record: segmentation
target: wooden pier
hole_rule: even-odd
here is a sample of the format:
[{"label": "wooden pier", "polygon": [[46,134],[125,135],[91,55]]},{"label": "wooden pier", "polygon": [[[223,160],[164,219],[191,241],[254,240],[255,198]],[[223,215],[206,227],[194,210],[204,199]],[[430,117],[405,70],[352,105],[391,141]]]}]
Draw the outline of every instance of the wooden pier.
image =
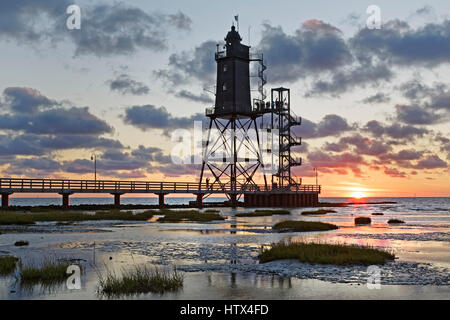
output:
[{"label": "wooden pier", "polygon": [[[43,179],[0,178],[0,192],[2,200],[2,209],[9,206],[9,196],[15,193],[53,193],[61,195],[63,207],[69,207],[69,196],[78,193],[90,194],[107,193],[114,196],[114,205],[120,207],[120,197],[125,194],[154,194],[158,195],[160,207],[164,206],[164,197],[169,194],[195,194],[197,201],[197,206],[201,207],[204,198],[214,194],[226,195],[233,199],[244,197],[244,206],[253,207],[294,207],[315,206],[318,202],[318,195],[321,190],[321,185],[300,185],[288,188],[279,188],[261,185],[250,185],[233,188],[228,184],[216,184],[189,182],[166,182],[132,181],[92,180]],[[236,202],[230,205],[235,206]]]}]

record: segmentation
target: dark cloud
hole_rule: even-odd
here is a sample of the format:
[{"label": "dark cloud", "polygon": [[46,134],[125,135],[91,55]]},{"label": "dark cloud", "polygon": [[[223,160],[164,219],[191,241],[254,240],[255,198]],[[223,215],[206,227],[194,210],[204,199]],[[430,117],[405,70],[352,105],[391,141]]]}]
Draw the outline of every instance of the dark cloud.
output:
[{"label": "dark cloud", "polygon": [[391,145],[386,144],[379,140],[375,139],[370,139],[359,134],[354,134],[354,135],[346,137],[341,138],[337,144],[327,144],[325,148],[326,149],[334,148],[337,152],[347,150],[351,147],[353,147],[353,152],[356,154],[378,156],[386,153],[392,149]]},{"label": "dark cloud", "polygon": [[40,110],[59,105],[56,101],[50,99],[44,96],[37,90],[31,88],[19,87],[8,87],[3,91],[4,99],[3,105],[10,109],[12,112],[23,113],[34,113]]},{"label": "dark cloud", "polygon": [[175,86],[196,80],[209,85],[215,82],[216,62],[215,64],[214,55],[216,50],[216,46],[218,42],[211,40],[204,42],[191,51],[185,51],[176,54],[172,54],[169,58],[169,64],[168,69],[163,69],[155,71],[154,74],[156,77],[168,82]]},{"label": "dark cloud", "polygon": [[447,167],[447,163],[443,160],[438,157],[440,156],[434,155],[430,155],[426,157],[426,158],[419,161],[417,163],[414,167],[414,168],[419,169],[430,169],[445,168]]},{"label": "dark cloud", "polygon": [[35,143],[37,141],[34,139],[29,139],[25,136],[21,135],[17,136],[9,135],[0,135],[0,156],[19,155],[41,155],[45,153],[45,150]]},{"label": "dark cloud", "polygon": [[193,128],[194,121],[204,121],[206,117],[202,114],[200,112],[189,117],[176,117],[169,113],[165,107],[158,108],[152,105],[144,105],[142,106],[134,106],[126,109],[124,119],[125,123],[130,124],[139,128],[144,131],[148,129],[164,129],[165,134],[169,134],[169,129],[184,128]]},{"label": "dark cloud", "polygon": [[181,12],[179,12],[175,14],[171,14],[167,16],[168,24],[174,26],[178,29],[183,30],[190,30],[191,28],[192,21],[190,17]]},{"label": "dark cloud", "polygon": [[418,125],[425,125],[437,123],[441,121],[442,117],[439,115],[429,111],[419,106],[415,105],[396,105],[396,116],[398,120],[402,122],[407,124]]},{"label": "dark cloud", "polygon": [[339,154],[333,154],[327,153],[320,151],[316,151],[309,153],[308,158],[309,163],[314,167],[319,167],[322,173],[326,169],[334,169],[330,172],[335,172],[335,170],[341,170],[343,173],[347,169],[351,170],[355,175],[359,176],[363,173],[360,168],[361,165],[367,164],[362,156],[346,152]]},{"label": "dark cloud", "polygon": [[376,58],[391,64],[400,66],[409,67],[412,65],[420,65],[428,67],[434,67],[444,63],[450,62],[450,21],[446,20],[440,24],[434,23],[428,24],[421,28],[413,29],[405,22],[397,20],[386,22],[380,30],[370,30],[366,28],[361,28],[355,36],[350,39],[350,44],[358,56],[363,56],[372,58]]},{"label": "dark cloud", "polygon": [[384,160],[405,161],[413,160],[417,160],[421,158],[423,154],[423,151],[419,151],[412,149],[403,149],[398,152],[394,153],[390,153],[383,155],[380,156],[380,159]]},{"label": "dark cloud", "polygon": [[447,85],[443,83],[438,83],[440,82],[435,83],[431,86],[427,85],[416,79],[409,81],[404,83],[395,88],[401,92],[404,97],[409,99],[414,102],[416,101],[420,101],[424,99],[437,96],[444,93],[447,89]]},{"label": "dark cloud", "polygon": [[424,128],[420,128],[409,125],[403,125],[396,123],[390,125],[386,125],[376,120],[370,120],[362,129],[371,133],[375,137],[379,137],[383,135],[387,136],[394,139],[414,140],[415,138],[422,137],[430,131]]},{"label": "dark cloud", "polygon": [[322,120],[316,124],[306,119],[302,119],[302,124],[293,128],[293,132],[298,136],[306,138],[319,138],[329,136],[336,136],[340,134],[345,132],[354,130],[355,126],[350,125],[347,120],[337,115],[333,114],[325,115]]},{"label": "dark cloud", "polygon": [[40,155],[59,150],[78,149],[92,149],[90,148],[103,149],[113,148],[122,149],[124,146],[119,141],[101,137],[89,135],[57,135],[59,136],[47,135],[22,134],[20,135],[0,135],[0,155]]},{"label": "dark cloud", "polygon": [[77,107],[72,107],[68,109],[60,108],[56,108],[39,112],[35,114],[6,114],[0,115],[0,129],[9,130],[22,131],[26,133],[41,134],[96,134],[111,133],[113,130],[105,121],[98,118],[89,112],[89,108],[85,107],[81,108]]},{"label": "dark cloud", "polygon": [[174,14],[148,13],[138,8],[123,3],[90,5],[82,8],[81,30],[67,30],[66,25],[67,14],[65,9],[74,2],[67,0],[16,0],[18,1],[0,1],[0,38],[15,40],[20,43],[37,43],[48,38],[54,44],[69,38],[75,45],[75,55],[95,55],[99,57],[130,54],[141,48],[156,51],[160,51],[167,48],[168,29],[173,28],[177,30],[189,30],[192,20],[181,12]]},{"label": "dark cloud", "polygon": [[400,171],[398,169],[394,168],[385,167],[384,172],[387,175],[391,177],[398,178],[406,178],[407,176],[406,172]]},{"label": "dark cloud", "polygon": [[41,22],[46,18],[51,19],[54,23],[56,19],[62,24],[57,27],[65,29],[65,19],[66,8],[74,2],[67,0],[17,0],[13,1],[0,1],[0,38],[11,40],[15,40],[20,43],[29,42],[37,42],[50,37],[55,33],[55,27],[51,22],[49,26]]},{"label": "dark cloud", "polygon": [[434,109],[442,109],[446,111],[450,112],[450,92],[446,92],[435,96],[433,97],[431,102],[430,107]]},{"label": "dark cloud", "polygon": [[171,157],[167,155],[164,154],[160,148],[152,147],[147,147],[147,148],[139,144],[138,148],[132,151],[130,154],[139,159],[145,159],[148,161],[154,161],[159,163],[160,164],[167,164],[172,162]]},{"label": "dark cloud", "polygon": [[365,63],[365,64],[357,66],[345,71],[337,71],[332,74],[331,77],[327,77],[327,80],[318,80],[313,83],[312,88],[304,95],[307,97],[316,96],[318,95],[329,94],[333,96],[338,96],[343,93],[351,90],[357,87],[362,87],[371,86],[376,87],[383,81],[388,81],[394,76],[393,72],[386,66],[382,64],[374,65],[370,63]]},{"label": "dark cloud", "polygon": [[116,91],[124,95],[128,94],[135,95],[144,95],[148,94],[150,90],[148,86],[141,82],[131,79],[127,74],[121,74],[114,79],[107,82],[109,85],[111,91]]},{"label": "dark cloud", "polygon": [[0,114],[0,129],[19,131],[32,134],[42,134],[95,135],[113,132],[113,128],[104,121],[98,118],[90,112],[88,107],[74,107],[66,108],[61,106],[63,103],[52,100],[44,96],[37,90],[30,88],[25,88],[11,87],[5,89],[3,93],[4,97],[2,105],[6,110],[10,110],[11,112]]},{"label": "dark cloud", "polygon": [[262,38],[257,48],[259,52],[263,52],[269,66],[267,73],[270,80],[275,82],[286,81],[294,81],[317,72],[334,71],[352,62],[352,56],[347,47],[340,30],[330,25],[319,20],[308,20],[292,35],[288,35],[279,27],[274,27],[266,23],[263,25]]},{"label": "dark cloud", "polygon": [[380,92],[368,97],[362,100],[363,103],[368,104],[375,104],[386,103],[390,101],[390,97],[387,95],[383,93]]},{"label": "dark cloud", "polygon": [[197,95],[189,91],[185,90],[180,90],[182,91],[177,92],[175,96],[181,98],[192,101],[202,103],[206,103],[210,104],[214,102],[214,99],[213,99],[209,96],[208,95],[203,93],[204,94]]}]

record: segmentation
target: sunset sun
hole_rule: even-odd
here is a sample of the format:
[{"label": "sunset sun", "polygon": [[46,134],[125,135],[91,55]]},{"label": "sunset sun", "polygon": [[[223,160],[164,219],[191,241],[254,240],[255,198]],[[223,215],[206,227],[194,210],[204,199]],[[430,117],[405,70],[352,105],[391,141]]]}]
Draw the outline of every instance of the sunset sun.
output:
[{"label": "sunset sun", "polygon": [[351,195],[352,198],[358,198],[356,199],[365,198],[367,195],[363,192],[353,192]]}]

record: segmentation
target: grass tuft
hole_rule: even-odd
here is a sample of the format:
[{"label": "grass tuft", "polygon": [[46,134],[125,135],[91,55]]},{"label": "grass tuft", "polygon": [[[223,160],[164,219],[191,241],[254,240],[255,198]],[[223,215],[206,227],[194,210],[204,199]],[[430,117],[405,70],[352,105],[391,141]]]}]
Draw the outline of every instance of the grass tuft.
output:
[{"label": "grass tuft", "polygon": [[13,273],[19,260],[18,258],[10,256],[0,256],[0,275],[3,276]]},{"label": "grass tuft", "polygon": [[157,293],[161,294],[172,291],[176,291],[183,287],[183,276],[176,271],[176,269],[172,272],[166,272],[158,270],[157,268],[151,269],[145,266],[136,266],[131,270],[124,270],[121,277],[110,271],[109,270],[105,276],[99,274],[99,283],[98,292],[107,296],[112,296],[129,295],[145,293]]},{"label": "grass tuft", "polygon": [[156,221],[161,222],[176,222],[185,221],[206,222],[218,220],[222,220],[226,219],[217,213],[204,212],[202,213],[196,210],[183,210],[175,211],[163,209],[157,213],[165,216],[160,218]]},{"label": "grass tuft", "polygon": [[309,243],[301,242],[299,243],[283,243],[273,244],[271,248],[265,250],[258,256],[260,263],[263,263],[277,260],[288,259],[295,259],[301,262],[316,264],[351,265],[368,265],[383,264],[390,260],[395,259],[395,255],[386,251],[369,247],[338,244]]},{"label": "grass tuft", "polygon": [[390,219],[388,222],[388,224],[400,224],[405,223],[404,221],[397,219]]},{"label": "grass tuft", "polygon": [[312,211],[305,211],[300,214],[303,215],[321,215],[329,213],[336,213],[336,211],[335,210],[319,209],[318,210]]},{"label": "grass tuft", "polygon": [[356,225],[360,225],[371,224],[371,218],[367,217],[356,217],[354,220],[354,221]]},{"label": "grass tuft", "polygon": [[339,228],[337,226],[332,224],[319,222],[301,221],[294,221],[288,220],[290,221],[283,221],[275,224],[272,228],[275,230],[282,232],[292,232],[290,231],[299,232],[323,231],[333,230]]},{"label": "grass tuft", "polygon": [[269,210],[263,209],[265,210],[259,209],[261,210],[256,210],[252,212],[249,212],[239,213],[234,216],[239,217],[260,217],[264,216],[281,215],[289,215],[291,211],[287,210],[279,209],[273,210]]},{"label": "grass tuft", "polygon": [[21,285],[30,286],[37,284],[49,285],[61,283],[67,279],[67,268],[74,263],[67,261],[60,261],[55,259],[46,258],[42,262],[38,263],[30,263],[26,265],[20,265],[20,281]]}]

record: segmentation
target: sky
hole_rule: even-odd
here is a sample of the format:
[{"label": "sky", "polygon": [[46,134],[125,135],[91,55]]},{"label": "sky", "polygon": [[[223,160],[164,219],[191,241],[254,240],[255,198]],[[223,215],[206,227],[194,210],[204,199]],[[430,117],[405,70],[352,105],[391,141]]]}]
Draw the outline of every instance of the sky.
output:
[{"label": "sky", "polygon": [[[267,67],[267,89],[282,86],[291,88],[291,109],[304,120],[293,131],[303,138],[303,144],[295,150],[303,159],[303,165],[293,170],[307,184],[315,184],[314,167],[318,168],[319,182],[323,187],[322,196],[349,196],[357,191],[369,196],[450,196],[450,67],[450,1],[322,1],[253,1],[212,1],[196,0],[144,1],[4,0],[0,5],[0,177],[11,177],[93,179],[93,153],[97,156],[98,179],[186,181],[198,181],[198,166],[173,164],[170,154],[176,143],[170,136],[177,129],[192,129],[194,120],[205,120],[204,109],[214,104],[214,96],[209,92],[215,85],[216,69],[214,52],[230,28],[235,15],[239,15],[239,30],[245,44],[249,44],[253,53],[263,53]],[[75,3],[81,10],[81,29],[68,29],[66,22],[70,15],[65,10]],[[368,5],[380,7],[381,29],[369,29],[366,25]]]}]

